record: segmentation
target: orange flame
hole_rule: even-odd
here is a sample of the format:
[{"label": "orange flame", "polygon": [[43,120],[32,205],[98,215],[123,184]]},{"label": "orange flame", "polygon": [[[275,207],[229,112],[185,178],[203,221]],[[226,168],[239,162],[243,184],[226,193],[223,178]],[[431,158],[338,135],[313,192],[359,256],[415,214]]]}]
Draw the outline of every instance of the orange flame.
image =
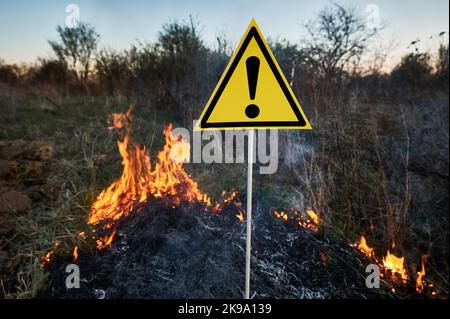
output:
[{"label": "orange flame", "polygon": [[73,262],[77,261],[79,256],[78,253],[78,248],[76,245],[73,252]]},{"label": "orange flame", "polygon": [[426,273],[425,270],[425,266],[426,260],[428,257],[428,255],[426,254],[421,256],[421,271],[417,273],[416,286],[416,291],[420,293],[422,293],[424,289],[425,285],[423,279]]},{"label": "orange flame", "polygon": [[138,204],[147,201],[149,197],[158,198],[169,198],[173,204],[178,204],[182,201],[202,202],[210,207],[210,197],[199,190],[198,185],[182,167],[184,160],[189,159],[191,145],[180,138],[174,138],[171,133],[172,125],[170,124],[164,129],[165,141],[165,146],[159,153],[153,169],[145,148],[133,143],[131,137],[132,108],[130,107],[126,113],[113,114],[111,130],[119,130],[123,135],[123,140],[118,142],[119,151],[122,158],[123,171],[121,177],[103,190],[92,205],[88,220],[88,224],[96,225],[102,223],[101,227],[106,229],[113,228],[111,235],[97,240],[97,247],[101,249],[109,246],[112,242],[116,233],[116,222],[122,217],[126,217],[136,208]]},{"label": "orange flame", "polygon": [[[316,232],[320,229],[319,228],[320,221],[318,216],[313,210],[309,210],[306,212],[309,218],[305,220],[303,218],[299,217],[298,220],[299,225],[305,228],[307,228],[315,232]],[[297,212],[296,215],[298,215]]]},{"label": "orange flame", "polygon": [[288,214],[283,211],[280,212],[276,211],[274,213],[277,218],[281,218],[283,221],[287,221],[288,219]]},{"label": "orange flame", "polygon": [[59,246],[59,242],[56,242],[51,250],[48,251],[45,255],[40,258],[40,264],[41,268],[46,268],[53,260],[55,256],[55,252]]},{"label": "orange flame", "polygon": [[[312,210],[309,210],[305,213],[307,214],[309,218],[307,218],[303,215],[298,212],[294,209],[290,209],[290,213],[293,219],[298,223],[298,225],[304,228],[307,228],[317,233],[320,222],[318,215]],[[274,212],[274,216],[284,221],[285,222],[289,220],[289,214],[283,211],[279,211],[275,210]]]},{"label": "orange flame", "polygon": [[105,248],[111,246],[112,243],[115,237],[117,230],[116,228],[115,228],[110,235],[104,237],[96,240],[97,248],[98,249],[100,250]]},{"label": "orange flame", "polygon": [[361,235],[359,244],[358,244],[357,248],[365,255],[370,258],[374,257],[374,248],[368,246],[365,238],[364,235]]},{"label": "orange flame", "polygon": [[54,251],[50,251],[45,254],[45,255],[41,257],[41,265],[43,268],[50,264],[53,258]]},{"label": "orange flame", "polygon": [[317,225],[318,227],[319,223],[319,218],[317,214],[312,210],[308,210],[307,212],[308,216],[312,219],[313,223]]},{"label": "orange flame", "polygon": [[[356,248],[362,252],[365,255],[381,266],[382,272],[382,276],[388,275],[392,279],[400,278],[403,284],[405,283],[411,278],[409,277],[406,265],[405,257],[398,257],[391,253],[389,249],[388,250],[385,257],[383,257],[382,264],[376,259],[374,248],[368,246],[364,235],[361,235],[359,243],[352,244],[351,246]],[[426,261],[429,256],[430,255],[426,254],[421,256],[421,271],[417,273],[417,275],[415,287],[417,292],[422,293],[424,292],[425,287],[432,288],[434,284],[430,283],[426,283],[423,279],[426,273],[425,270],[425,265]],[[436,291],[430,291],[431,296],[435,296],[437,295]],[[393,249],[397,246],[394,241],[391,245],[391,249]],[[395,294],[395,288],[391,287],[391,291]]]},{"label": "orange flame", "polygon": [[392,255],[388,249],[386,256],[383,259],[383,265],[385,269],[390,271],[393,275],[398,274],[401,278],[404,281],[408,280],[408,276],[407,271],[405,264],[405,258],[403,257],[398,257],[393,254]]},{"label": "orange flame", "polygon": [[245,218],[242,211],[238,211],[240,212],[235,216],[240,220],[238,221],[242,222],[246,219]]}]

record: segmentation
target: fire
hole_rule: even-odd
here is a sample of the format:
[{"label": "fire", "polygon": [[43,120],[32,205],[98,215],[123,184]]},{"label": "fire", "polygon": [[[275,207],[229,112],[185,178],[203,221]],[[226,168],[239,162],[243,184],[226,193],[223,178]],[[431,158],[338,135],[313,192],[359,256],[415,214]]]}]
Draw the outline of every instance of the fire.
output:
[{"label": "fire", "polygon": [[274,216],[286,222],[289,220],[289,216],[291,215],[294,220],[298,223],[298,225],[304,228],[307,228],[317,233],[320,222],[318,215],[312,210],[309,210],[306,212],[307,218],[305,216],[294,209],[291,209],[289,214],[283,211],[279,211],[275,210],[274,212]]},{"label": "fire", "polygon": [[116,233],[117,221],[122,217],[126,217],[137,208],[138,204],[145,202],[150,198],[169,198],[174,206],[182,201],[201,202],[210,207],[210,199],[208,195],[200,191],[197,184],[183,168],[183,162],[190,157],[190,144],[179,138],[174,138],[171,133],[172,125],[168,125],[164,130],[165,144],[163,150],[159,152],[153,168],[145,147],[134,144],[131,138],[132,107],[125,113],[113,114],[111,130],[118,130],[124,138],[117,142],[122,161],[123,169],[121,177],[115,181],[103,190],[92,205],[87,224],[96,225],[101,224],[100,227],[104,229],[113,228],[111,235],[97,240],[97,248],[101,249],[110,246]]},{"label": "fire", "polygon": [[[398,257],[391,253],[389,249],[388,250],[385,257],[382,258],[382,263],[380,263],[376,257],[374,248],[368,246],[365,236],[361,234],[359,243],[354,244],[350,246],[355,247],[365,255],[381,266],[384,274],[389,274],[393,276],[399,276],[405,283],[408,279],[408,274],[406,266],[405,257]],[[392,243],[391,247],[393,250],[396,246],[395,243]]]},{"label": "fire", "polygon": [[44,268],[48,266],[53,260],[55,256],[55,252],[59,246],[60,245],[59,242],[56,242],[53,246],[53,248],[40,258],[40,264],[42,268]]},{"label": "fire", "polygon": [[115,227],[111,234],[96,240],[96,246],[99,250],[103,249],[107,247],[110,247],[115,237],[117,230]]},{"label": "fire", "polygon": [[398,274],[404,282],[408,280],[408,276],[407,271],[405,264],[405,258],[403,257],[398,257],[393,254],[392,255],[388,249],[386,256],[383,259],[383,265],[385,269],[390,271],[393,275]]},{"label": "fire", "polygon": [[[297,218],[299,225],[305,228],[307,228],[315,232],[317,232],[319,230],[318,225],[319,227],[320,221],[318,216],[313,210],[309,210],[306,212],[309,218],[308,217],[305,221],[301,216]],[[298,213],[295,214],[298,215]]]},{"label": "fire", "polygon": [[78,248],[76,245],[73,252],[73,262],[77,261],[79,256],[78,253]]},{"label": "fire", "polygon": [[[392,279],[400,277],[402,283],[406,283],[410,277],[407,270],[405,257],[398,257],[391,253],[389,249],[388,250],[385,257],[383,257],[381,264],[375,256],[374,248],[368,246],[364,235],[361,235],[359,243],[356,243],[350,246],[355,247],[365,255],[381,266],[382,276],[388,275]],[[430,283],[426,284],[423,279],[426,273],[425,270],[425,264],[429,254],[421,255],[421,270],[417,274],[415,288],[418,293],[423,293],[426,287],[432,288],[434,284]],[[437,295],[436,291],[430,291],[432,297]],[[395,249],[396,245],[394,241],[391,245],[391,249]],[[395,294],[395,289],[391,286],[391,291]]]},{"label": "fire", "polygon": [[307,213],[308,215],[312,220],[314,224],[319,225],[319,219],[317,214],[312,210],[308,210]]},{"label": "fire", "polygon": [[277,218],[281,218],[283,221],[287,221],[288,220],[288,216],[287,213],[286,213],[282,211],[281,212],[275,211],[274,213]]},{"label": "fire", "polygon": [[416,291],[420,293],[423,292],[425,285],[423,279],[426,273],[425,270],[425,266],[426,260],[428,257],[428,255],[422,255],[421,258],[421,271],[417,273],[416,286]]},{"label": "fire", "polygon": [[365,239],[364,235],[361,235],[359,245],[358,243],[357,247],[364,255],[371,258],[374,257],[374,248],[368,246]]},{"label": "fire", "polygon": [[41,257],[41,265],[44,267],[51,263],[54,254],[53,250],[49,251],[45,254],[45,255]]},{"label": "fire", "polygon": [[[126,113],[113,114],[110,129],[118,131],[122,138],[117,142],[122,161],[123,170],[121,176],[102,191],[92,205],[88,218],[88,224],[95,226],[93,231],[97,249],[102,249],[111,246],[117,233],[118,221],[134,212],[139,213],[141,204],[155,198],[166,198],[171,206],[177,205],[184,201],[202,203],[213,212],[219,212],[229,204],[239,208],[236,218],[242,223],[245,219],[244,212],[241,207],[237,192],[233,191],[228,196],[223,192],[221,201],[211,205],[210,197],[199,189],[198,185],[183,168],[183,163],[190,157],[190,145],[180,137],[171,136],[172,125],[170,124],[164,129],[165,143],[163,149],[159,152],[153,165],[145,147],[133,143],[131,138],[132,108],[130,107]],[[383,273],[399,276],[405,283],[409,278],[404,257],[398,257],[388,250],[381,264],[376,258],[374,248],[368,246],[365,236],[361,235],[359,243],[351,245],[381,266]],[[317,232],[321,221],[318,215],[312,210],[307,210],[305,214],[292,209],[288,211],[275,211],[274,216],[284,222],[292,220],[301,227]],[[423,255],[421,261],[421,271],[417,273],[416,291],[422,293],[426,286],[423,279],[425,275],[425,265],[428,255]],[[43,267],[51,263],[55,256],[55,251],[60,243],[56,243],[52,250],[48,251],[40,260]],[[71,257],[75,263],[79,258],[78,247],[75,246]],[[327,256],[321,252],[322,263],[327,264]],[[87,239],[86,232],[80,232],[79,237]],[[395,250],[395,243],[392,243],[391,250]],[[432,291],[431,295],[435,296],[436,292]],[[426,287],[432,287],[431,283]]]}]

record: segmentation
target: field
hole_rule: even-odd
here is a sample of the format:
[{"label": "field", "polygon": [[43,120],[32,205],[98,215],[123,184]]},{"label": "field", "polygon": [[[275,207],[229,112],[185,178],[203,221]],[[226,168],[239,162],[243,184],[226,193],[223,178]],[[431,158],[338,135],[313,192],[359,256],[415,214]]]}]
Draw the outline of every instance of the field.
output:
[{"label": "field", "polygon": [[[314,211],[320,220],[317,237],[347,246],[360,242],[362,234],[380,262],[388,252],[404,257],[410,285],[415,282],[423,259],[426,271],[425,279],[428,285],[423,294],[414,297],[448,297],[449,208],[448,203],[448,104],[448,43],[431,59],[428,53],[412,53],[390,72],[350,72],[349,68],[321,69],[301,58],[308,52],[284,42],[272,42],[271,47],[285,74],[291,74],[290,83],[313,127],[313,131],[278,131],[279,160],[277,173],[269,175],[254,174],[254,202],[256,215],[283,211],[287,213]],[[165,144],[163,130],[169,123],[192,130],[192,119],[197,119],[229,58],[229,49],[219,46],[215,49],[207,48],[196,33],[193,24],[167,24],[160,36],[158,44],[132,48],[126,52],[98,52],[94,66],[86,77],[61,68],[60,61],[41,61],[41,65],[24,71],[15,66],[0,63],[0,270],[0,296],[7,298],[34,298],[49,284],[50,272],[40,266],[42,257],[58,243],[58,255],[70,257],[75,246],[82,250],[92,249],[91,244],[76,234],[90,230],[87,220],[93,203],[102,190],[122,175],[122,160],[116,143],[123,136],[108,129],[111,114],[125,112],[133,104],[132,139],[137,144],[145,145],[152,162]],[[213,201],[220,200],[223,191],[237,191],[243,204],[246,197],[246,164],[204,164],[186,163],[184,168]],[[393,297],[410,298],[399,283]],[[180,41],[177,51],[172,46],[175,39]]]}]

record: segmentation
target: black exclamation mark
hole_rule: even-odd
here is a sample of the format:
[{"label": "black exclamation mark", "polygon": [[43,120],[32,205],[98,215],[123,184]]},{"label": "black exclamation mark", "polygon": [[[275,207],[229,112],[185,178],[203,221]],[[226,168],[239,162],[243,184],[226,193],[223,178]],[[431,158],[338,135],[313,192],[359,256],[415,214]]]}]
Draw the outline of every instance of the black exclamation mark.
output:
[{"label": "black exclamation mark", "polygon": [[[259,58],[255,56],[250,56],[246,61],[247,75],[249,91],[250,98],[252,101],[255,99],[259,70],[260,62]],[[259,115],[260,111],[258,106],[254,104],[250,104],[245,108],[245,113],[248,118],[255,118]]]}]

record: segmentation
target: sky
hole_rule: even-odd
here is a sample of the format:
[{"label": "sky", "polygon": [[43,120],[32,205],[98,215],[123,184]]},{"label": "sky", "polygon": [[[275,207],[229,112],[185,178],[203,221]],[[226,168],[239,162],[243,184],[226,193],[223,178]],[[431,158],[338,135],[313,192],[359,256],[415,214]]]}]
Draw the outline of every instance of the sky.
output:
[{"label": "sky", "polygon": [[[210,0],[172,0],[166,1],[144,0],[73,0],[69,1],[59,0],[0,0],[0,58],[9,63],[32,62],[38,57],[48,58],[52,55],[47,40],[57,39],[56,26],[64,23],[68,15],[65,8],[70,4],[76,4],[80,12],[80,20],[92,24],[101,36],[100,47],[119,49],[129,48],[136,40],[152,42],[156,40],[161,27],[167,22],[188,20],[190,15],[196,17],[201,27],[201,35],[207,45],[213,46],[218,33],[223,33],[233,45],[237,45],[251,19],[255,18],[264,35],[273,39],[286,39],[301,46],[301,40],[305,35],[304,24],[315,17],[322,9],[333,4],[328,0],[235,0],[220,1]],[[449,29],[449,0],[335,0],[341,5],[355,7],[358,14],[365,16],[367,6],[373,4],[378,7],[380,21],[386,27],[374,41],[374,45],[389,49],[391,61],[396,61],[404,54],[411,51],[408,44],[417,38],[423,39],[420,44],[422,49],[427,50],[436,46],[436,37],[430,40],[429,37]]]}]

